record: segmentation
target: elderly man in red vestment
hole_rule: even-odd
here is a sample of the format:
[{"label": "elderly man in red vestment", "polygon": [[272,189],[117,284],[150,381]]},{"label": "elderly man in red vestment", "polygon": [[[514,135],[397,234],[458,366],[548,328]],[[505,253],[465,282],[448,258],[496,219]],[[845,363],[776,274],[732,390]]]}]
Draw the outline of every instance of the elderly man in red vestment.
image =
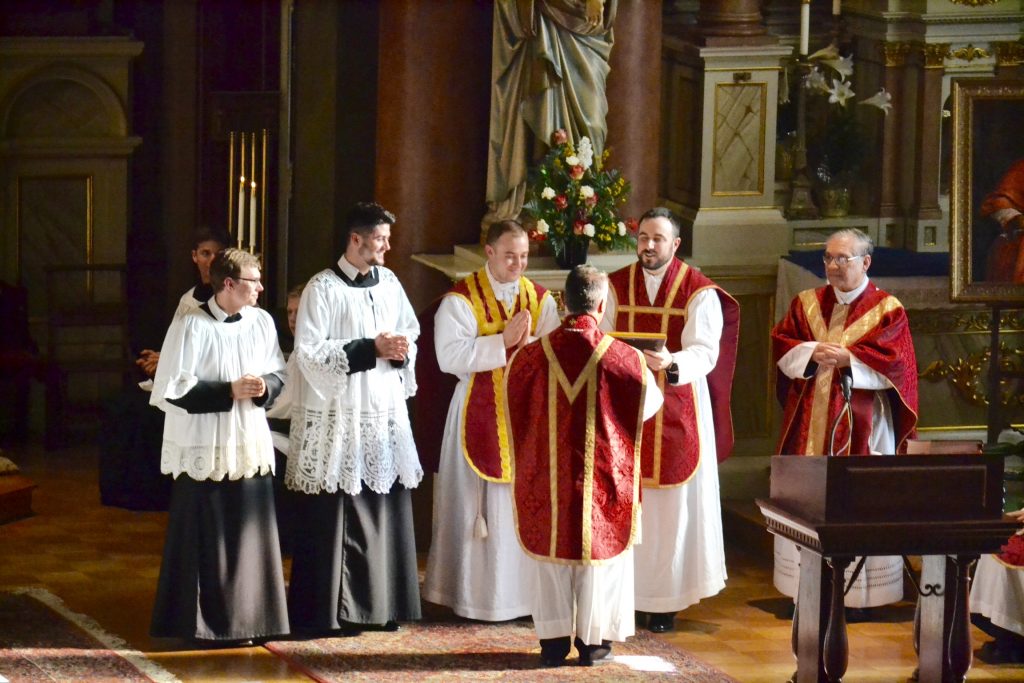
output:
[{"label": "elderly man in red vestment", "polygon": [[640,520],[640,450],[643,422],[661,407],[661,396],[640,352],[602,332],[598,326],[606,305],[607,276],[589,265],[575,268],[566,280],[565,299],[569,315],[555,331],[515,353],[504,377],[505,409],[512,460],[513,502],[518,538],[533,562],[536,582],[532,613],[545,665],[559,666],[569,653],[573,629],[581,666],[608,656],[613,640],[621,641],[634,633],[632,547],[637,538]]},{"label": "elderly man in red vestment", "polygon": [[645,351],[645,358],[664,394],[664,409],[644,427],[642,469],[644,493],[643,542],[635,552],[635,608],[650,615],[646,627],[656,633],[673,629],[675,613],[719,592],[725,587],[726,573],[717,464],[729,456],[734,445],[730,401],[738,338],[739,304],[706,276],[675,256],[681,242],[679,219],[665,207],[648,210],[638,222],[637,262],[612,274],[607,315],[601,327],[629,333],[661,333],[667,340],[660,351]]},{"label": "elderly man in red vestment", "polygon": [[986,196],[979,210],[981,217],[990,217],[999,223],[1002,232],[996,239],[989,251],[987,279],[991,281],[1004,281],[1024,284],[1024,251],[1021,247],[1024,236],[1024,160],[1018,160],[1007,170],[994,190]]},{"label": "elderly man in red vestment", "polygon": [[[778,394],[785,407],[777,450],[779,454],[806,455],[858,455],[903,453],[916,427],[918,398],[916,360],[906,312],[898,300],[875,286],[867,277],[873,250],[871,238],[857,229],[845,229],[830,235],[823,258],[829,286],[803,291],[792,301],[788,313],[772,330],[773,355],[779,371]],[[898,558],[871,557],[846,597],[847,607],[864,608],[897,602],[902,596],[902,564]],[[775,586],[783,593],[795,597],[798,580],[797,558],[794,545],[776,537]],[[848,395],[852,419],[841,417]]]}]

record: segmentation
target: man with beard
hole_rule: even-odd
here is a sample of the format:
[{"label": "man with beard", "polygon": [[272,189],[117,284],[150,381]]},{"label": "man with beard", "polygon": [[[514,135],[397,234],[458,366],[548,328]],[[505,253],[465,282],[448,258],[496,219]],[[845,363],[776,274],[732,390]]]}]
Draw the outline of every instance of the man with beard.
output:
[{"label": "man with beard", "polygon": [[738,304],[711,280],[675,256],[681,242],[679,221],[670,210],[658,207],[646,212],[638,222],[637,262],[612,274],[604,329],[626,332],[665,334],[666,344],[659,351],[645,350],[645,359],[665,397],[662,411],[644,425],[642,449],[643,504],[642,541],[635,549],[635,609],[649,614],[647,628],[656,633],[673,629],[675,613],[723,590],[726,577],[717,463],[729,456],[733,445],[730,397],[737,345],[739,316]]},{"label": "man with beard", "polygon": [[288,380],[295,381],[286,486],[297,492],[296,523],[303,531],[294,538],[292,571],[288,600],[292,630],[308,634],[355,634],[372,626],[395,631],[398,622],[419,619],[420,605],[410,489],[418,485],[423,475],[412,434],[405,400],[416,393],[414,366],[419,325],[409,301],[395,274],[383,266],[396,216],[375,203],[358,203],[349,211],[344,224],[346,250],[336,263],[311,278],[302,293],[297,314],[294,354],[298,372]]}]

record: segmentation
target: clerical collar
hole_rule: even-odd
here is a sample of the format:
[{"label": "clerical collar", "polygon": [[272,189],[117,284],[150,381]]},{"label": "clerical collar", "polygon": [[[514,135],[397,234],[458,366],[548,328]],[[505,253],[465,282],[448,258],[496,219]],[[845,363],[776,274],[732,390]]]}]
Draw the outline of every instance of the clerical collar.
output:
[{"label": "clerical collar", "polygon": [[858,298],[865,290],[868,285],[869,281],[868,277],[866,275],[861,284],[856,288],[848,292],[843,292],[833,286],[833,290],[837,300],[841,304],[847,305],[850,304]]},{"label": "clerical collar", "polygon": [[378,269],[374,266],[364,275],[342,255],[336,264],[332,267],[336,274],[344,281],[351,286],[362,287],[370,287],[378,283]]},{"label": "clerical collar", "polygon": [[496,298],[509,306],[513,305],[516,297],[519,292],[519,278],[514,279],[512,282],[505,283],[499,282],[493,274],[489,267],[489,263],[485,263],[485,270],[491,286]]},{"label": "clerical collar", "polygon": [[213,297],[213,289],[211,283],[203,283],[201,282],[193,287],[192,295],[193,299],[199,302],[204,302]]},{"label": "clerical collar", "polygon": [[241,319],[241,315],[240,311],[234,314],[230,315],[223,310],[216,302],[215,297],[211,297],[204,303],[200,307],[219,322],[236,322]]}]

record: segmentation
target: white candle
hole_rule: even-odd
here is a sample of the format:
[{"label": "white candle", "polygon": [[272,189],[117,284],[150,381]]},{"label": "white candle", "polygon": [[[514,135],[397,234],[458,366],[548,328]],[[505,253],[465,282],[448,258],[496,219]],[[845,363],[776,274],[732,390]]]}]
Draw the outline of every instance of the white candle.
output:
[{"label": "white candle", "polygon": [[243,232],[245,208],[244,195],[245,177],[240,175],[240,182],[238,194],[238,216],[236,236],[238,243],[238,248],[241,249],[243,244]]},{"label": "white candle", "polygon": [[833,0],[832,7],[832,12],[833,16],[839,16],[841,13],[841,0]]},{"label": "white candle", "polygon": [[254,180],[251,184],[251,194],[249,211],[250,223],[250,241],[249,248],[254,254],[256,250],[256,183]]},{"label": "white candle", "polygon": [[809,37],[810,15],[810,0],[802,0],[800,20],[800,56],[806,56],[809,52]]}]

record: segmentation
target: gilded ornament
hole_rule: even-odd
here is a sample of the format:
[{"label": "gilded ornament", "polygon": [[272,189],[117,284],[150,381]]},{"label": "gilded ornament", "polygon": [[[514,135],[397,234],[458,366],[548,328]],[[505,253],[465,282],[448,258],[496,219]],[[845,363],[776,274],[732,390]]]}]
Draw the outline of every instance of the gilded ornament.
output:
[{"label": "gilded ornament", "polygon": [[885,67],[900,67],[905,65],[906,59],[910,52],[912,47],[911,43],[903,42],[894,42],[890,43],[882,43],[881,50]]},{"label": "gilded ornament", "polygon": [[999,0],[950,0],[951,4],[960,5],[971,7],[978,7],[995,4],[999,2]]},{"label": "gilded ornament", "polygon": [[976,59],[984,59],[989,57],[989,52],[982,48],[976,47],[971,44],[966,45],[966,46],[958,48],[951,53],[952,58],[970,62]]},{"label": "gilded ornament", "polygon": [[[918,375],[922,378],[937,381],[945,378],[966,401],[973,405],[986,406],[988,402],[983,384],[983,367],[987,365],[991,356],[990,348],[949,363],[943,360],[934,361]],[[1004,376],[1000,383],[1001,405],[1008,407],[1024,406],[1024,396],[1017,385],[1019,381],[1011,377],[1004,377],[1008,374],[1018,375],[1024,372],[1024,349],[1012,348],[1001,342],[999,352],[1001,372]]]},{"label": "gilded ornament", "polygon": [[1007,42],[1000,41],[991,43],[995,56],[996,64],[1001,67],[1011,67],[1020,65],[1024,60],[1024,45],[1017,41]]},{"label": "gilded ornament", "polygon": [[950,54],[950,44],[946,43],[926,43],[921,46],[925,68],[930,69],[943,68],[945,60]]}]

